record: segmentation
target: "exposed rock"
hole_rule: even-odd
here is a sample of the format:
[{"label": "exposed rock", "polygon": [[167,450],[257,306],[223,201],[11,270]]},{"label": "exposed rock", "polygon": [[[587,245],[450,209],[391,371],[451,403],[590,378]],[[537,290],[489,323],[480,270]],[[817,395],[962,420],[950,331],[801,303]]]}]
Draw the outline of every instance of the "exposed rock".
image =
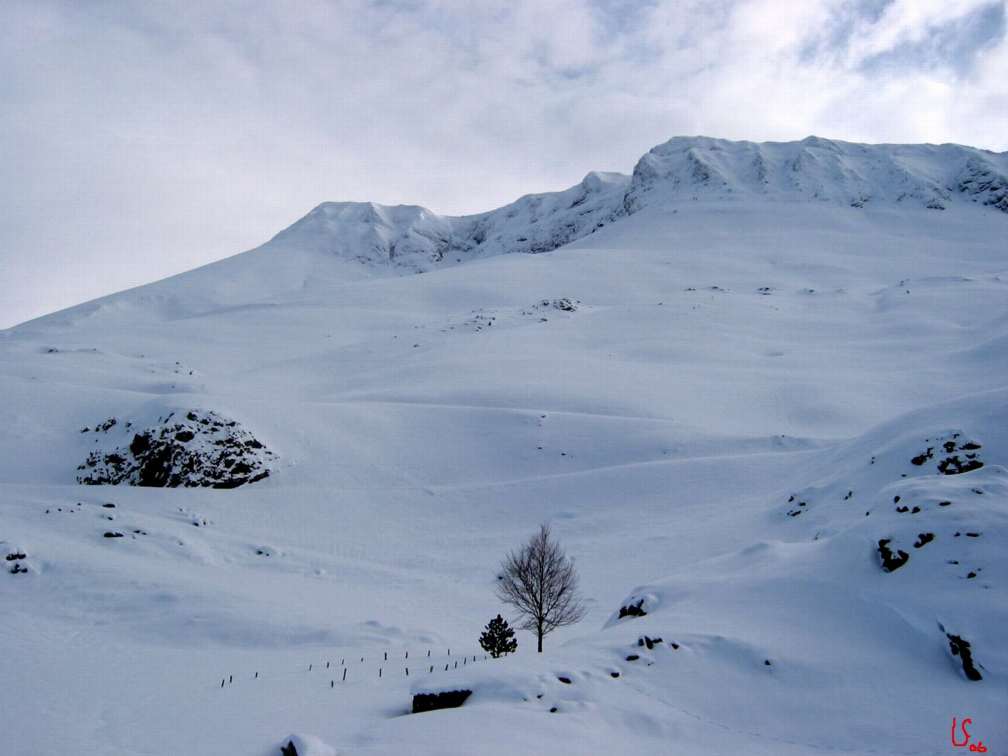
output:
[{"label": "exposed rock", "polygon": [[627,605],[620,608],[618,618],[630,617],[637,617],[646,616],[647,612],[643,608],[644,599],[642,597],[638,602]]},{"label": "exposed rock", "polygon": [[962,474],[983,467],[983,463],[978,459],[970,459],[960,460],[959,455],[952,455],[938,463],[938,468],[940,472],[947,475]]},{"label": "exposed rock", "polygon": [[901,567],[909,561],[909,554],[903,550],[899,550],[895,553],[887,546],[892,539],[880,539],[878,543],[878,550],[881,558],[883,570],[887,572],[892,572]]},{"label": "exposed rock", "polygon": [[971,648],[971,644],[960,636],[947,633],[946,634],[950,644],[950,649],[953,656],[959,656],[961,660],[964,673],[969,680],[974,681],[978,681],[982,680],[982,676],[974,665]]},{"label": "exposed rock", "polygon": [[917,541],[913,544],[914,548],[921,548],[928,543],[934,540],[935,537],[933,533],[928,532],[926,533],[919,533]]},{"label": "exposed rock", "polygon": [[[236,422],[211,411],[191,410],[181,419],[173,413],[131,436],[128,442],[93,450],[79,469],[77,480],[81,485],[124,484],[152,487],[199,487],[232,488],[268,477],[270,471],[267,464],[274,455],[247,431],[239,427]],[[95,433],[107,434],[116,425],[115,417],[96,427]]]}]

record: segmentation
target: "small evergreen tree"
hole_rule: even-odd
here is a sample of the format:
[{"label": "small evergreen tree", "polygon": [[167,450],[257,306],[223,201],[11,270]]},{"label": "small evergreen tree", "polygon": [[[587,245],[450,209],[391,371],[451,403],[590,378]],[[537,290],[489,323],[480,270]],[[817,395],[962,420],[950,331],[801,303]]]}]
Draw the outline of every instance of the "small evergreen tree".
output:
[{"label": "small evergreen tree", "polygon": [[514,631],[499,613],[495,618],[490,620],[479,639],[481,647],[490,654],[494,659],[503,654],[516,652],[517,646],[517,641],[514,637]]}]

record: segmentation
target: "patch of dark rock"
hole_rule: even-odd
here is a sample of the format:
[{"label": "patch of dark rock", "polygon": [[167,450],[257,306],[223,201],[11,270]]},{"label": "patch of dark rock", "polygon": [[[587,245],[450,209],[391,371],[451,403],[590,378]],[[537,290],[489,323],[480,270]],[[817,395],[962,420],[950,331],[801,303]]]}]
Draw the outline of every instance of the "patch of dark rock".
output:
[{"label": "patch of dark rock", "polygon": [[12,561],[21,560],[26,558],[26,554],[20,551],[16,551],[6,555],[6,561]]},{"label": "patch of dark rock", "polygon": [[117,531],[106,531],[103,535],[103,537],[108,538],[120,538],[124,537],[122,533]]},{"label": "patch of dark rock", "polygon": [[771,663],[769,659],[765,659],[764,661],[764,665],[767,666],[771,666]]},{"label": "patch of dark rock", "polygon": [[961,460],[957,455],[953,455],[943,460],[938,463],[938,471],[946,475],[950,475],[961,474],[982,468],[985,465],[978,459],[969,459]]},{"label": "patch of dark rock", "polygon": [[471,694],[471,690],[462,689],[454,691],[447,691],[436,693],[419,693],[413,696],[412,707],[412,713],[419,713],[441,709],[460,707]]},{"label": "patch of dark rock", "polygon": [[642,608],[644,600],[642,597],[638,602],[627,605],[620,608],[618,618],[631,617],[637,617],[646,616],[647,612]]},{"label": "patch of dark rock", "polygon": [[967,532],[964,534],[968,537],[975,538],[979,537],[982,534],[978,532]]},{"label": "patch of dark rock", "polygon": [[569,685],[573,683],[572,682],[571,678],[564,676],[558,676],[557,678],[559,682]]},{"label": "patch of dark rock", "polygon": [[281,745],[281,756],[299,756],[296,747],[293,742],[294,741],[289,741],[287,745]]},{"label": "patch of dark rock", "polygon": [[971,571],[967,574],[966,578],[969,579],[973,579],[977,577],[977,573],[975,571]]},{"label": "patch of dark rock", "polygon": [[803,501],[799,501],[797,504],[797,508],[792,509],[787,512],[787,515],[793,517],[797,516],[802,513],[803,508],[807,507],[807,502]]},{"label": "patch of dark rock", "polygon": [[908,513],[909,511],[909,507],[904,505],[896,508],[896,512],[899,513]]},{"label": "patch of dark rock", "polygon": [[150,435],[146,433],[142,434],[135,434],[130,446],[130,453],[136,456],[141,456],[150,449],[151,441]]},{"label": "patch of dark rock", "polygon": [[673,650],[677,650],[681,647],[678,643],[674,642],[670,642],[670,646]]},{"label": "patch of dark rock", "polygon": [[615,679],[620,677],[620,673],[617,671],[612,671],[614,672],[610,672],[610,676]]},{"label": "patch of dark rock", "polygon": [[247,431],[213,412],[193,410],[187,413],[184,420],[168,424],[174,414],[133,435],[128,445],[110,449],[92,451],[83,465],[77,468],[82,471],[77,477],[79,483],[93,485],[125,483],[131,485],[151,487],[202,487],[233,488],[265,478],[269,473],[266,463],[274,455]]},{"label": "patch of dark rock", "polygon": [[638,639],[638,646],[646,646],[648,650],[652,650],[656,645],[662,643],[662,638],[659,637],[655,638],[651,638],[646,635]]},{"label": "patch of dark rock", "polygon": [[892,539],[880,539],[878,542],[878,549],[881,559],[883,570],[890,573],[900,568],[909,561],[909,554],[901,549],[894,553],[888,546]]},{"label": "patch of dark rock", "polygon": [[15,575],[20,574],[24,574],[29,571],[27,567],[22,566],[20,562],[15,562],[9,571],[10,573]]},{"label": "patch of dark rock", "polygon": [[559,709],[555,706],[554,706],[549,709],[550,713],[556,713],[558,710]]},{"label": "patch of dark rock", "polygon": [[972,655],[971,644],[960,636],[946,633],[946,637],[948,638],[952,655],[960,657],[964,673],[969,680],[974,681],[978,681],[982,680],[982,676],[974,664]]},{"label": "patch of dark rock", "polygon": [[102,504],[102,508],[110,508],[108,509],[116,508],[116,504],[109,502],[108,503],[104,503]]},{"label": "patch of dark rock", "polygon": [[894,503],[898,503],[901,499],[901,496],[899,495],[895,495],[893,501]]},{"label": "patch of dark rock", "polygon": [[983,447],[978,443],[970,441],[960,446],[960,450],[971,451],[975,451],[980,449]]},{"label": "patch of dark rock", "polygon": [[635,654],[630,654],[625,657],[625,660],[629,662],[635,661],[639,659],[639,655]]},{"label": "patch of dark rock", "polygon": [[925,452],[916,456],[911,459],[911,463],[917,466],[922,466],[925,462],[933,457],[934,447],[928,447]]},{"label": "patch of dark rock", "polygon": [[935,537],[933,533],[928,532],[926,533],[920,533],[917,540],[913,544],[914,548],[921,548],[928,543],[934,540]]},{"label": "patch of dark rock", "polygon": [[943,501],[938,503],[939,508],[940,507],[946,507],[951,505],[951,501]]},{"label": "patch of dark rock", "polygon": [[918,513],[922,510],[919,506],[915,506],[911,509],[911,513],[914,514]]}]

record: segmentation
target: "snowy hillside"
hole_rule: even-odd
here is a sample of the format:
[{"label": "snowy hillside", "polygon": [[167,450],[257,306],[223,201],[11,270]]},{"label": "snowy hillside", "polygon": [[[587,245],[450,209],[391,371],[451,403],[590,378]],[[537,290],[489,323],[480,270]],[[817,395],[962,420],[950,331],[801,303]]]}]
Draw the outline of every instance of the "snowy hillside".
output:
[{"label": "snowy hillside", "polygon": [[[327,202],[256,250],[0,332],[0,585],[2,664],[0,732],[10,747],[29,754],[276,754],[291,740],[307,753],[945,754],[954,716],[992,753],[1008,753],[1008,555],[1008,156],[954,145],[858,145],[812,138],[789,144],[675,138],[644,155],[631,175],[593,173],[577,186],[475,216],[444,217],[418,207]],[[485,622],[504,609],[493,596],[499,562],[545,520],[576,560],[589,612],[581,623],[548,636],[542,656],[522,631],[516,656],[485,662],[476,641]],[[408,715],[412,694],[471,689],[461,708]]]}]

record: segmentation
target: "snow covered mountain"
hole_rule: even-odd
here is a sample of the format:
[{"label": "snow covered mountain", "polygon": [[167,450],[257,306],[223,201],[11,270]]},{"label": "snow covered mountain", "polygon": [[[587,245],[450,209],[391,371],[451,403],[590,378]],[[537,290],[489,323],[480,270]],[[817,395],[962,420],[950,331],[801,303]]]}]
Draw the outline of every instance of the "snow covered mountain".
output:
[{"label": "snow covered mountain", "polygon": [[440,265],[499,254],[547,252],[593,233],[616,219],[632,214],[650,205],[664,205],[701,198],[756,197],[781,201],[825,201],[859,207],[908,203],[942,211],[949,203],[974,202],[1008,213],[1008,157],[958,145],[863,145],[812,138],[790,143],[733,142],[719,139],[678,137],[651,150],[639,161],[631,175],[591,172],[580,184],[561,192],[525,196],[502,208],[471,216],[441,217],[420,206],[387,207],[370,203],[323,203],[266,245],[310,249],[369,264],[422,272]]},{"label": "snow covered mountain", "polygon": [[[593,173],[567,191],[528,196],[484,214],[448,218],[419,207],[327,202],[256,250],[0,331],[0,599],[4,656],[0,726],[5,741],[29,754],[278,754],[295,732],[302,751],[352,753],[943,754],[954,716],[993,754],[1008,750],[1008,582],[1008,156],[954,145],[857,145],[820,139],[760,144],[699,138],[675,138],[644,155],[630,175]],[[492,591],[500,559],[547,520],[577,562],[590,613],[582,623],[549,636],[541,658],[525,633],[516,656],[485,663],[475,639],[499,607]],[[462,708],[405,716],[412,693],[472,689]]]}]

